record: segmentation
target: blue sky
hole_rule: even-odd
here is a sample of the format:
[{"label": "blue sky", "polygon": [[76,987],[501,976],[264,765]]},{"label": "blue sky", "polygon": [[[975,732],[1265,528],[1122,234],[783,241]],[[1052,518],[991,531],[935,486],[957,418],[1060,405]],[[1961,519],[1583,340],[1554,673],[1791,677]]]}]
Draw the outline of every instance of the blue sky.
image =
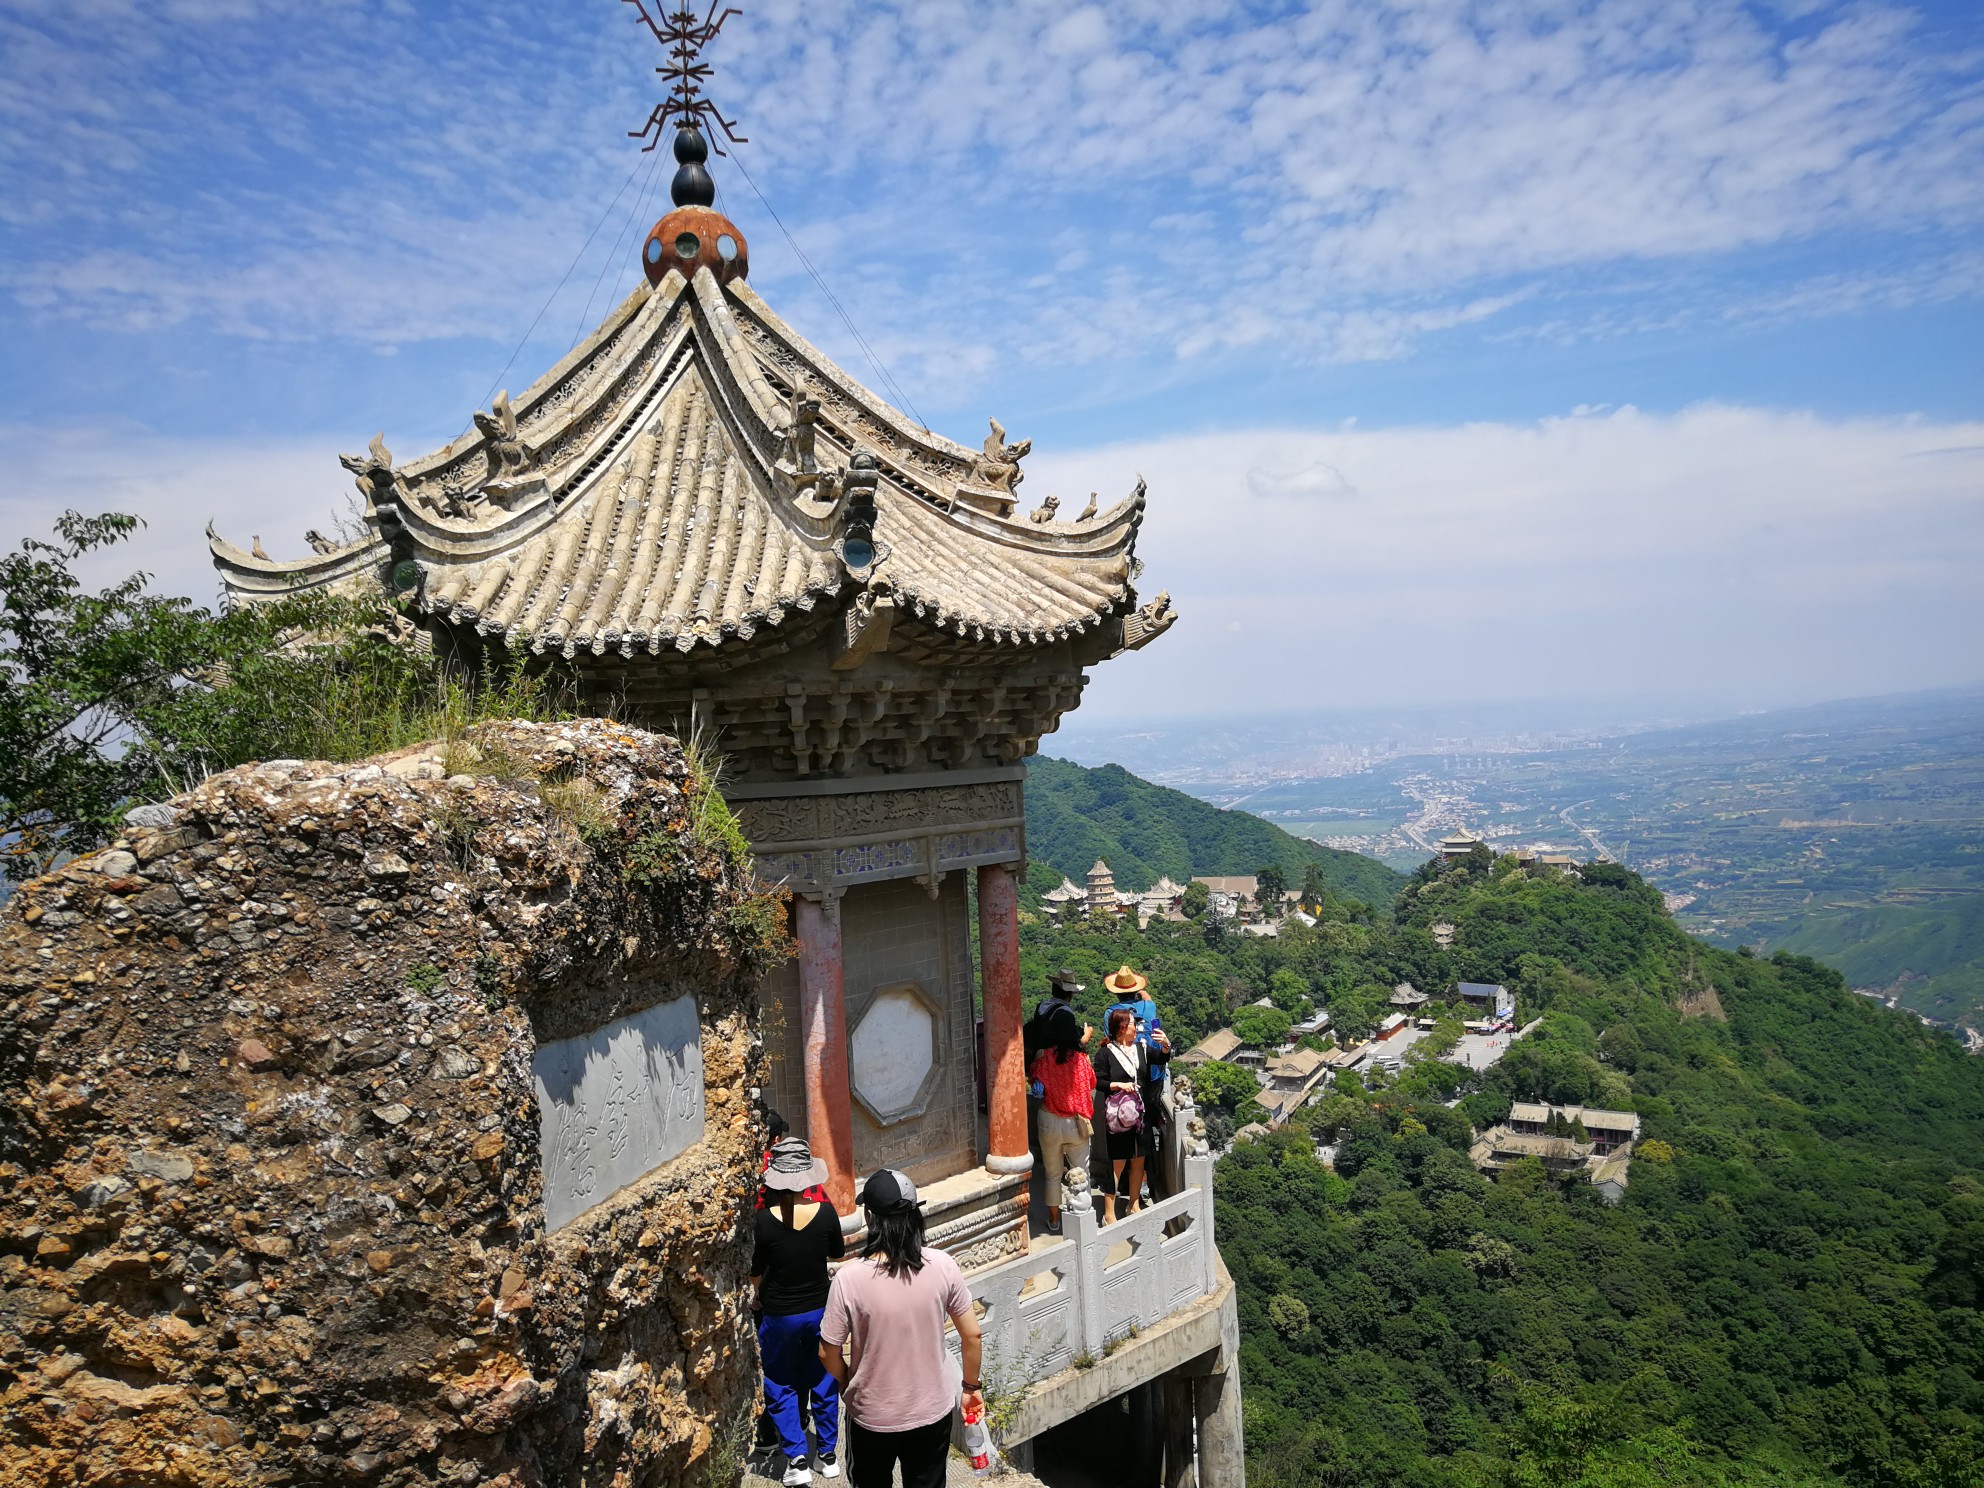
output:
[{"label": "blue sky", "polygon": [[[1978,6],[1613,0],[1609,3],[847,4],[754,0],[715,44],[716,94],[751,142],[715,168],[725,206],[749,236],[757,289],[871,386],[895,385],[931,425],[975,443],[989,413],[1037,441],[1026,496],[1151,480],[1147,583],[1169,586],[1186,620],[1159,648],[1100,672],[1087,707],[1099,715],[1515,697],[1661,697],[1731,707],[1980,679],[1984,564],[1984,11]],[[661,209],[667,164],[626,139],[653,101],[658,51],[625,3],[435,5],[244,0],[0,0],[0,373],[12,491],[0,497],[0,537],[30,531],[63,505],[138,507],[162,584],[208,594],[198,533],[209,515],[286,553],[348,488],[333,456],[382,428],[402,456],[449,439],[498,384],[522,389],[636,282],[638,235]],[[738,167],[748,170],[888,369],[876,370],[813,284]]]}]

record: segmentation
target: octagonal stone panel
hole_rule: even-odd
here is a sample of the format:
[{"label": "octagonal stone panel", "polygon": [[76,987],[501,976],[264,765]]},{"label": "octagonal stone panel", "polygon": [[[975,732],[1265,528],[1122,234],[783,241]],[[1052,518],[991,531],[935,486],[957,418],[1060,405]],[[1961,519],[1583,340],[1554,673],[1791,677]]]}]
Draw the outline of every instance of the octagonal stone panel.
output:
[{"label": "octagonal stone panel", "polygon": [[924,1114],[938,1080],[939,1006],[918,982],[907,981],[889,984],[877,989],[850,1036],[850,1085],[852,1094],[879,1125],[891,1125]]}]

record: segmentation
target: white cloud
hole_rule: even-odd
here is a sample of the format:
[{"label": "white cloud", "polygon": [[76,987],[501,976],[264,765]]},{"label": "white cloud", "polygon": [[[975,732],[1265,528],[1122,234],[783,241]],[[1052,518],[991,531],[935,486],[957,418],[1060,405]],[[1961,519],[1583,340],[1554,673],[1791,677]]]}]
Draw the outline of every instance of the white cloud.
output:
[{"label": "white cloud", "polygon": [[99,583],[137,570],[150,573],[156,592],[189,595],[202,604],[217,603],[219,587],[203,531],[210,520],[225,537],[244,547],[257,535],[275,557],[300,557],[308,553],[302,534],[310,527],[325,529],[350,507],[352,479],[337,463],[338,442],[328,437],[259,441],[201,441],[158,438],[127,427],[49,430],[0,424],[0,457],[13,475],[0,502],[0,530],[11,537],[46,536],[63,510],[132,512],[147,524],[130,542],[92,556],[81,570]]},{"label": "white cloud", "polygon": [[[1626,408],[1513,425],[1215,433],[1035,456],[1028,490],[1111,489],[1132,469],[1150,477],[1150,510],[1140,538],[1147,588],[1168,587],[1183,619],[1147,652],[1099,668],[1084,709],[1104,717],[1151,709],[1199,714],[1315,705],[1593,695],[1701,695],[1736,701],[1843,695],[1978,680],[1975,638],[1984,627],[1984,424],[1822,419],[1808,414],[1708,405],[1661,417]],[[1338,471],[1356,500],[1261,502],[1257,472]]]},{"label": "white cloud", "polygon": [[[1032,458],[1028,492],[1121,494],[1139,469],[1150,478],[1150,509],[1140,537],[1144,590],[1169,589],[1182,620],[1151,648],[1097,668],[1082,716],[1247,713],[1322,706],[1544,697],[1700,697],[1746,705],[1979,680],[1975,639],[1984,624],[1984,424],[1825,419],[1798,413],[1707,405],[1664,417],[1625,408],[1524,423],[1311,431],[1259,430],[1168,438]],[[57,432],[0,428],[0,455],[15,478],[0,505],[0,531],[44,533],[61,509],[137,511],[150,522],[138,544],[97,564],[102,576],[143,566],[164,590],[209,599],[216,589],[201,530],[210,517],[236,542],[258,534],[272,555],[301,555],[303,531],[346,507],[350,486],[331,437],[250,443],[158,440],[123,429]],[[1262,498],[1254,476],[1280,471],[1287,486],[1321,483],[1329,500]]]},{"label": "white cloud", "polygon": [[1317,462],[1294,468],[1270,469],[1259,465],[1247,472],[1247,486],[1257,497],[1321,497],[1354,495],[1355,489],[1339,469],[1327,463]]}]

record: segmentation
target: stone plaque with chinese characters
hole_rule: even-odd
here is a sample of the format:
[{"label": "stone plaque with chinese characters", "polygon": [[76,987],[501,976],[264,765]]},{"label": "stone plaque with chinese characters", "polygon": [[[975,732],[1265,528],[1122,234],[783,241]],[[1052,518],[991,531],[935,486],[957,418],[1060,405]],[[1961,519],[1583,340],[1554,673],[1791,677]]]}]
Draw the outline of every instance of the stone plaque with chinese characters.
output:
[{"label": "stone plaque with chinese characters", "polygon": [[546,1225],[552,1232],[703,1139],[705,1098],[697,1003],[691,995],[615,1020],[587,1034],[540,1045],[533,1060],[539,1111]]}]

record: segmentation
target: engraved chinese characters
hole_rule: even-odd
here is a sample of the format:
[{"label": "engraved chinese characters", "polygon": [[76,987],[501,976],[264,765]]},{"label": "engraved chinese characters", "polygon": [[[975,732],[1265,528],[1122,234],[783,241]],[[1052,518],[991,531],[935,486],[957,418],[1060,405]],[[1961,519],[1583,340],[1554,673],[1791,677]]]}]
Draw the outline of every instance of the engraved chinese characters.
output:
[{"label": "engraved chinese characters", "polygon": [[704,1134],[704,1080],[697,1006],[694,996],[684,996],[606,1024],[588,1034],[540,1045],[532,1063],[539,1108],[546,1226],[553,1231],[701,1140]]}]

